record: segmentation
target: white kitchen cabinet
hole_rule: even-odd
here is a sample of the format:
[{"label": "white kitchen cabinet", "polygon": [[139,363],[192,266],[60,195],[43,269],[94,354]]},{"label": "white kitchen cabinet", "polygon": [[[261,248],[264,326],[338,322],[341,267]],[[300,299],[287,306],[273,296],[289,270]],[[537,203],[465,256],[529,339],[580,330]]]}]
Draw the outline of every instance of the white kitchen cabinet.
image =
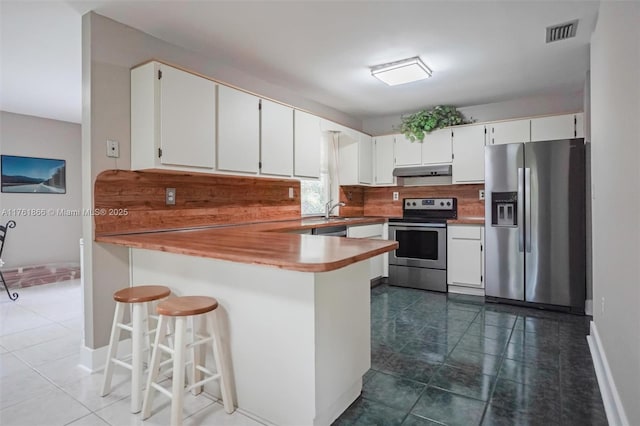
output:
[{"label": "white kitchen cabinet", "polygon": [[488,124],[488,134],[487,145],[491,145],[528,142],[531,140],[530,125],[530,119],[524,119],[520,120],[514,120]]},{"label": "white kitchen cabinet", "polygon": [[261,143],[260,147],[261,159],[261,174],[281,176],[291,176],[293,172],[293,158],[294,120],[292,108],[278,103],[263,99],[261,109]]},{"label": "white kitchen cabinet", "polygon": [[394,134],[395,142],[395,167],[420,165],[422,160],[422,155],[423,143],[420,141],[413,142],[403,134]]},{"label": "white kitchen cabinet", "polygon": [[364,134],[359,134],[359,149],[358,176],[360,184],[373,184],[373,141],[371,136]]},{"label": "white kitchen cabinet", "polygon": [[575,130],[575,137],[578,138],[584,138],[585,136],[585,132],[584,113],[576,113],[575,116],[575,125],[576,123]]},{"label": "white kitchen cabinet", "polygon": [[321,136],[320,118],[314,115],[299,110],[295,110],[294,115],[294,175],[300,177],[319,178],[320,174],[321,156]]},{"label": "white kitchen cabinet", "polygon": [[209,80],[157,62],[150,62],[131,70],[131,166],[132,170],[151,168],[170,168],[183,166],[212,169],[215,165],[216,95],[216,84]]},{"label": "white kitchen cabinet", "polygon": [[484,227],[480,225],[449,225],[447,228],[447,282],[449,286],[483,289],[484,285],[483,274],[484,276]]},{"label": "white kitchen cabinet", "polygon": [[425,139],[422,143],[422,164],[428,165],[431,164],[448,164],[452,163],[452,132],[450,128],[446,128],[433,131],[425,135]]},{"label": "white kitchen cabinet", "polygon": [[[349,226],[347,229],[347,238],[360,238],[381,239],[385,240],[388,239],[387,233],[383,224],[374,224],[370,225],[361,225]],[[372,280],[385,275],[385,269],[384,267],[388,260],[385,253],[374,257],[370,258],[369,262],[370,272],[370,279]]]},{"label": "white kitchen cabinet", "polygon": [[563,139],[577,138],[576,133],[577,121],[576,114],[566,114],[564,115],[560,115],[544,117],[534,118],[531,119],[531,142]]},{"label": "white kitchen cabinet", "polygon": [[254,95],[222,85],[218,89],[218,116],[217,167],[220,170],[245,173],[258,173],[259,169],[260,135],[260,99]]},{"label": "white kitchen cabinet", "polygon": [[374,138],[374,184],[379,185],[394,185],[394,180],[393,172],[394,166],[394,135],[387,135]]},{"label": "white kitchen cabinet", "polygon": [[453,147],[452,180],[452,184],[480,183],[484,183],[484,163],[485,131],[485,125],[482,124],[478,125],[472,125],[453,128],[452,149]]}]

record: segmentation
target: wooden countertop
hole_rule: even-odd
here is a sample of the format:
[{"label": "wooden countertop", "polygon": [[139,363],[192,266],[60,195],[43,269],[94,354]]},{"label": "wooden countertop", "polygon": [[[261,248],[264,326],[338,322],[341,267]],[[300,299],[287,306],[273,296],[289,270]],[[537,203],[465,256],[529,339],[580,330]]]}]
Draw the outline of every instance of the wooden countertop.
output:
[{"label": "wooden countertop", "polygon": [[243,263],[263,265],[304,272],[323,272],[335,270],[395,249],[399,246],[395,241],[292,234],[286,232],[345,224],[349,226],[384,223],[387,219],[362,217],[347,220],[333,219],[328,221],[308,218],[297,220],[258,223],[230,226],[223,226],[200,229],[182,230],[101,236],[96,236],[96,242],[115,244],[135,248],[157,250],[180,254],[226,260]]},{"label": "wooden countertop", "polygon": [[484,225],[485,223],[485,217],[483,216],[460,216],[456,219],[452,220],[447,220],[447,224],[453,224],[451,225],[461,224],[465,224]]}]

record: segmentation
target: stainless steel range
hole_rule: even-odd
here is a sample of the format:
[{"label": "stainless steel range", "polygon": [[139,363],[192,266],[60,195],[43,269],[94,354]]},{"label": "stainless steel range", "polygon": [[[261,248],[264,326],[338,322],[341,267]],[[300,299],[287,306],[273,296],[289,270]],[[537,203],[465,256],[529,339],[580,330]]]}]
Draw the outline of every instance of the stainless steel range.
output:
[{"label": "stainless steel range", "polygon": [[399,242],[399,248],[389,254],[389,284],[399,286],[446,292],[447,288],[446,275],[447,258],[446,235],[446,220],[457,218],[457,200],[453,198],[408,198],[403,200],[403,219],[389,219],[389,239]]}]

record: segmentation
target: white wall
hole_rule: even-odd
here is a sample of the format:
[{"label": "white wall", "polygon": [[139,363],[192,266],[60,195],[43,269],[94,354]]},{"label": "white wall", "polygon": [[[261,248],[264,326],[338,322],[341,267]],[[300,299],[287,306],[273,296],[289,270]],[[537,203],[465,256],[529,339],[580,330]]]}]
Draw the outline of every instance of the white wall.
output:
[{"label": "white wall", "polygon": [[[515,118],[540,115],[569,113],[583,110],[583,92],[563,94],[552,94],[519,98],[511,100],[481,105],[461,107],[457,108],[468,118],[481,122]],[[374,136],[398,132],[394,129],[400,125],[402,119],[398,114],[387,116],[364,118],[363,123],[363,131]],[[409,111],[406,113],[412,113],[417,111]]]},{"label": "white wall", "polygon": [[[150,59],[160,59],[211,77],[307,110],[337,122],[357,128],[361,127],[361,121],[309,99],[303,98],[289,89],[271,84],[240,70],[234,69],[203,56],[163,41],[140,31],[94,13],[83,15],[82,25],[83,59],[83,101],[82,137],[83,155],[83,208],[93,207],[93,186],[96,177],[102,170],[118,168],[130,169],[130,68]],[[112,292],[129,284],[128,252],[125,248],[103,244],[86,244],[93,239],[93,221],[88,217],[83,222],[83,233],[85,241],[85,347],[98,348],[107,345],[113,313]],[[121,157],[117,162],[106,157],[105,144],[106,138],[119,140]]]},{"label": "white wall", "polygon": [[638,188],[640,181],[640,41],[640,2],[601,2],[597,26],[592,37],[591,56],[591,135],[592,145],[593,269],[594,319],[628,422],[632,425],[640,425],[640,192]]},{"label": "white wall", "polygon": [[[78,124],[0,111],[0,154],[8,155],[60,159],[66,160],[66,194],[22,194],[0,193],[0,209],[58,209],[81,210],[81,130]],[[0,215],[0,224],[4,224],[11,219],[16,221],[17,227],[10,230],[3,258],[8,268],[56,263],[80,263],[78,242],[81,235],[81,216],[60,216],[48,213],[46,216]]]}]

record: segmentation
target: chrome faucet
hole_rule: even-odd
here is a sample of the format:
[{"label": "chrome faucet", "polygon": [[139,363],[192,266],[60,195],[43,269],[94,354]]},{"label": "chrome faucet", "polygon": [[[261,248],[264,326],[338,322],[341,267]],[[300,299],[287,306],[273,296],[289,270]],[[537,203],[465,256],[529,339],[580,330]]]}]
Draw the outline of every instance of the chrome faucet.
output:
[{"label": "chrome faucet", "polygon": [[335,208],[339,206],[341,207],[347,205],[343,202],[339,202],[335,204],[331,204],[333,200],[329,200],[325,205],[325,216],[324,214],[325,219],[329,219],[331,213]]}]

